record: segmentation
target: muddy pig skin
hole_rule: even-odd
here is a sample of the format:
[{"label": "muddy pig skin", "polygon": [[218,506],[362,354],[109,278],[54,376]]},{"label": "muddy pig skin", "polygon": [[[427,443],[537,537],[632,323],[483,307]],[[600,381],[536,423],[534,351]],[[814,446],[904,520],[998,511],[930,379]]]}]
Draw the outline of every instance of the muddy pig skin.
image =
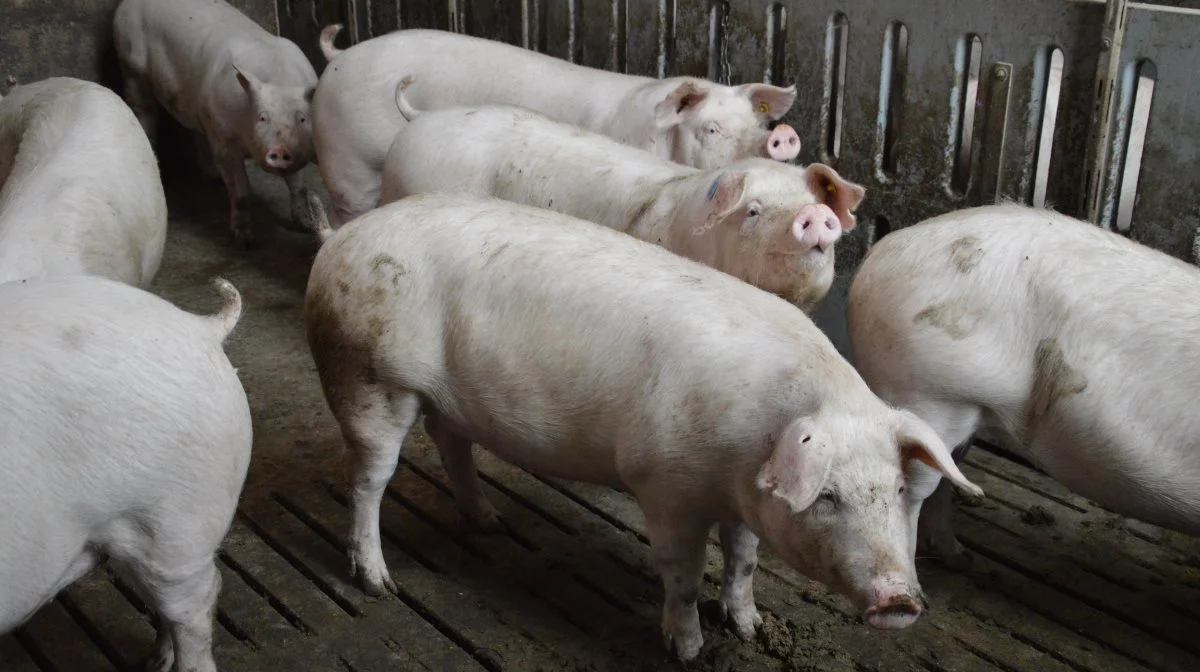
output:
[{"label": "muddy pig skin", "polygon": [[184,127],[195,133],[196,145],[205,172],[217,169],[230,198],[230,227],[236,242],[244,246],[253,244],[252,228],[239,211],[251,196],[244,160],[249,157],[266,172],[283,177],[290,192],[292,219],[302,228],[313,228],[308,207],[309,195],[298,174],[314,157],[309,112],[318,77],[306,57],[292,41],[272,35],[223,0],[122,0],[114,15],[114,38],[123,76],[125,98],[138,115],[149,138],[154,142],[159,104]]},{"label": "muddy pig skin", "polygon": [[798,156],[801,141],[792,128],[784,124],[769,132],[765,124],[783,116],[795,101],[795,89],[755,83],[732,87],[693,77],[674,77],[662,80],[610,72],[583,66],[496,41],[435,30],[402,30],[372,38],[343,51],[333,49],[332,40],[340,26],[334,24],[323,32],[320,45],[330,63],[323,73],[314,100],[314,135],[322,175],[331,197],[333,225],[337,227],[378,204],[381,170],[388,147],[405,121],[393,102],[397,85],[407,74],[417,79],[408,96],[417,109],[430,110],[459,105],[505,104],[526,108],[650,151],[658,157],[701,168],[715,168],[743,158],[761,156],[788,161]]},{"label": "muddy pig skin", "polygon": [[[985,429],[1014,452],[1032,461],[1068,488],[1114,512],[1194,535],[1200,535],[1200,423],[1194,410],[1200,387],[1200,346],[1200,269],[1087,223],[1046,210],[1005,204],[953,212],[888,235],[870,250],[849,293],[848,324],[853,350],[862,375],[881,397],[926,419],[948,447],[961,446],[979,429]],[[951,529],[951,497],[937,472],[921,468],[910,488],[913,498],[913,542],[957,567],[968,562]],[[922,511],[920,499],[934,491],[939,486]]]},{"label": "muddy pig skin", "polygon": [[422,412],[465,517],[484,527],[496,525],[498,513],[484,497],[470,450],[475,442],[505,460],[543,475],[607,485],[633,494],[645,515],[652,556],[666,588],[662,630],[683,661],[695,658],[703,642],[697,612],[708,531],[719,524],[726,567],[721,605],[741,636],[751,638],[760,622],[751,587],[759,535],[792,566],[848,595],[875,628],[904,628],[917,620],[924,602],[908,549],[905,467],[914,459],[939,465],[963,487],[978,492],[956,469],[946,448],[923,422],[880,401],[805,314],[776,296],[628,235],[554,212],[498,200],[436,193],[418,195],[379,207],[329,236],[315,258],[307,290],[304,320],[324,392],[347,442],[353,518],[348,547],[352,570],[372,593],[394,588],[379,545],[379,508],[382,491],[392,476],[404,439]]},{"label": "muddy pig skin", "polygon": [[461,107],[419,113],[408,106],[403,91],[397,91],[398,107],[414,118],[400,130],[386,157],[380,201],[385,204],[411,194],[435,191],[497,197],[508,201],[547,208],[622,231],[723,271],[784,298],[811,312],[828,291],[834,277],[834,246],[842,233],[855,227],[853,211],[863,199],[864,189],[841,178],[833,169],[819,163],[803,168],[766,159],[745,159],[723,168],[702,170],[663,160],[645,151],[520,108],[505,106]]},{"label": "muddy pig skin", "polygon": [[0,540],[0,633],[11,631],[61,591],[106,559],[129,579],[158,618],[159,632],[148,670],[213,672],[212,626],[221,579],[213,557],[231,522],[251,455],[251,421],[246,395],[221,345],[240,317],[242,302],[232,284],[214,281],[225,302],[218,315],[191,315],[150,293],[106,279],[77,276],[16,281],[0,285],[0,420]]},{"label": "muddy pig skin", "polygon": [[156,158],[133,112],[116,94],[97,84],[71,78],[53,78],[13,87],[0,102],[0,282],[47,275],[77,274],[102,276],[140,287],[148,286],[160,266],[167,229],[167,207]]}]

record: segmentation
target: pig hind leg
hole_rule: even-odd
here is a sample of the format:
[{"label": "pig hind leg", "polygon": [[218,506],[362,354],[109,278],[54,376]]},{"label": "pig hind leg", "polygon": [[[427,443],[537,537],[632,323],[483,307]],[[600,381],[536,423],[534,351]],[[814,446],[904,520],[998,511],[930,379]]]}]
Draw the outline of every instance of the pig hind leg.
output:
[{"label": "pig hind leg", "polygon": [[[190,524],[188,518],[149,522],[138,529],[146,529],[146,533],[108,550],[114,563],[129,576],[154,615],[157,634],[155,649],[145,668],[154,672],[168,672],[175,669],[199,672],[217,672],[212,656],[213,624],[221,580],[213,557],[226,531],[233,512],[196,517],[196,524]],[[192,511],[201,510],[204,506],[197,504],[187,508]]]},{"label": "pig hind leg", "polygon": [[331,211],[330,215],[332,227],[337,228],[358,216],[378,206],[381,183],[381,173],[362,160],[350,160],[335,153],[322,155],[318,167],[330,197]]},{"label": "pig hind leg", "polygon": [[390,576],[383,556],[380,535],[380,507],[384,490],[394,474],[404,440],[420,413],[420,399],[414,392],[390,392],[377,385],[367,385],[360,388],[335,410],[347,445],[346,470],[351,492],[352,524],[347,546],[352,575],[358,577],[367,593],[378,595],[396,591],[396,586]]},{"label": "pig hind leg", "polygon": [[438,447],[443,466],[452,484],[456,505],[464,517],[478,529],[488,531],[500,531],[499,514],[484,494],[473,457],[471,440],[453,432],[442,417],[434,413],[428,413],[425,420],[426,431]]},{"label": "pig hind leg", "polygon": [[747,641],[752,640],[763,620],[756,607],[753,594],[753,575],[757,565],[757,549],[759,540],[742,521],[720,523],[719,532],[724,561],[724,578],[720,604],[722,616],[732,622],[739,637]]}]

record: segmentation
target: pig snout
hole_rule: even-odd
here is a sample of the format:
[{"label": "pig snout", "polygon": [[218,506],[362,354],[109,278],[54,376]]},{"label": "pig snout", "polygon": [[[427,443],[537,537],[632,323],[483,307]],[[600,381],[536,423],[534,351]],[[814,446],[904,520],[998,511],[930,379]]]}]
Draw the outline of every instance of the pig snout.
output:
[{"label": "pig snout", "polygon": [[823,204],[810,204],[803,207],[794,220],[792,226],[793,234],[800,243],[803,250],[816,249],[822,252],[837,242],[841,235],[842,229],[839,219],[831,209]]},{"label": "pig snout", "polygon": [[872,592],[874,597],[873,604],[866,609],[863,616],[867,624],[874,628],[888,630],[900,630],[913,625],[927,607],[927,602],[920,590],[912,591],[908,590],[906,583],[891,578],[877,582],[877,586]]},{"label": "pig snout", "polygon": [[800,152],[801,142],[797,133],[790,125],[780,124],[772,130],[767,139],[766,153],[769,158],[779,161],[790,161],[796,158]]},{"label": "pig snout", "polygon": [[264,159],[264,163],[271,168],[279,170],[286,170],[293,164],[293,154],[283,145],[277,145],[267,151]]}]

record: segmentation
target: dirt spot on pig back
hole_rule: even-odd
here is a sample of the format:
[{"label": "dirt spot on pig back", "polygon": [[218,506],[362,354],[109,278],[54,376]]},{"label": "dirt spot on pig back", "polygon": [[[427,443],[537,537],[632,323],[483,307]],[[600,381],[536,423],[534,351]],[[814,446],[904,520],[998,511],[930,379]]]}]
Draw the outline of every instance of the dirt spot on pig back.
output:
[{"label": "dirt spot on pig back", "polygon": [[975,326],[979,319],[979,314],[962,303],[954,301],[945,301],[928,306],[916,314],[913,319],[915,325],[925,324],[939,329],[955,340],[961,340],[973,333]]},{"label": "dirt spot on pig back", "polygon": [[983,255],[983,250],[979,245],[979,237],[968,235],[957,239],[949,245],[948,250],[950,260],[958,271],[965,274],[971,272],[978,264]]}]

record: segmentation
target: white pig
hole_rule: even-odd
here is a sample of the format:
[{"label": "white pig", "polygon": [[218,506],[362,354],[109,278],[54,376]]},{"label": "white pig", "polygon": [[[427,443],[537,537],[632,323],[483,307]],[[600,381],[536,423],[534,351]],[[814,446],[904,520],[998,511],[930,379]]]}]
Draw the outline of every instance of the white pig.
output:
[{"label": "white pig", "polygon": [[365,214],[327,238],[312,267],[304,308],[308,338],[327,400],[347,439],[353,513],[348,549],[352,570],[372,593],[394,588],[381,552],[379,529],[380,496],[393,473],[403,441],[422,411],[466,518],[483,525],[494,524],[497,514],[482,492],[471,454],[472,441],[517,465],[548,476],[598,483],[631,492],[644,512],[654,560],[666,587],[662,630],[683,661],[695,658],[703,642],[697,611],[708,531],[719,524],[726,566],[721,605],[741,636],[750,638],[760,622],[751,587],[759,535],[791,565],[849,595],[874,628],[902,628],[916,622],[924,603],[907,545],[906,464],[917,459],[937,465],[964,488],[979,491],[960,474],[939,438],[920,419],[882,403],[804,313],[772,294],[627,235],[555,212],[498,200],[437,193],[408,197]]},{"label": "white pig", "polygon": [[225,302],[219,314],[209,316],[192,315],[147,292],[108,279],[65,276],[0,283],[0,421],[0,598],[0,634],[15,628],[61,591],[106,559],[126,574],[157,617],[159,633],[148,669],[156,671],[216,672],[211,652],[213,620],[221,580],[213,557],[231,522],[251,455],[251,420],[246,395],[221,345],[240,317],[242,301],[234,286],[222,280],[214,281]]},{"label": "white pig", "polygon": [[[1092,225],[1043,209],[1001,204],[953,212],[888,235],[870,250],[850,288],[847,325],[860,373],[881,397],[926,419],[948,447],[962,444],[984,427],[1015,452],[1039,466],[1071,490],[1115,512],[1200,536],[1200,419],[1194,411],[1200,383],[1200,269]],[[921,516],[919,545],[956,566],[967,561],[951,529],[951,493],[943,486]],[[941,478],[939,472],[924,469],[913,483],[913,543],[918,542],[916,513]]]},{"label": "white pig", "polygon": [[14,87],[0,102],[0,282],[44,275],[79,274],[104,276],[136,286],[147,287],[160,266],[167,230],[167,206],[155,155],[133,112],[115,93],[100,85],[72,78],[53,78]]},{"label": "white pig", "polygon": [[793,302],[810,313],[827,293],[834,278],[834,246],[841,234],[855,227],[853,211],[863,199],[864,189],[841,178],[832,168],[818,163],[802,168],[765,159],[746,159],[718,169],[702,170],[660,159],[650,153],[521,108],[506,106],[460,107],[416,113],[398,89],[396,102],[406,117],[414,117],[400,130],[386,157],[380,203],[387,203],[412,194],[434,191],[488,196],[553,210],[616,229],[714,267]]},{"label": "white pig", "polygon": [[701,168],[715,168],[742,158],[761,155],[788,161],[799,155],[800,141],[792,127],[783,124],[768,132],[764,125],[783,116],[795,101],[795,89],[755,83],[731,87],[692,77],[676,77],[660,80],[585,67],[497,41],[434,30],[402,30],[372,38],[340,52],[331,45],[340,26],[334,24],[322,33],[321,48],[331,62],[323,73],[313,102],[314,140],[321,159],[320,169],[331,198],[335,228],[378,204],[381,171],[387,149],[405,121],[393,102],[397,85],[405,74],[418,78],[409,96],[419,109],[435,109],[459,105],[504,104],[527,108],[652,152],[658,157]]},{"label": "white pig", "polygon": [[312,66],[294,42],[271,34],[223,0],[121,0],[113,18],[114,38],[124,80],[126,99],[138,115],[151,141],[155,139],[158,104],[183,126],[196,134],[202,163],[214,162],[230,197],[232,235],[241,246],[253,244],[252,228],[239,213],[251,194],[244,160],[251,157],[264,171],[283,177],[291,195],[292,218],[304,229],[315,225],[305,220],[307,193],[298,172],[313,159],[312,135],[308,111],[318,79]]}]

